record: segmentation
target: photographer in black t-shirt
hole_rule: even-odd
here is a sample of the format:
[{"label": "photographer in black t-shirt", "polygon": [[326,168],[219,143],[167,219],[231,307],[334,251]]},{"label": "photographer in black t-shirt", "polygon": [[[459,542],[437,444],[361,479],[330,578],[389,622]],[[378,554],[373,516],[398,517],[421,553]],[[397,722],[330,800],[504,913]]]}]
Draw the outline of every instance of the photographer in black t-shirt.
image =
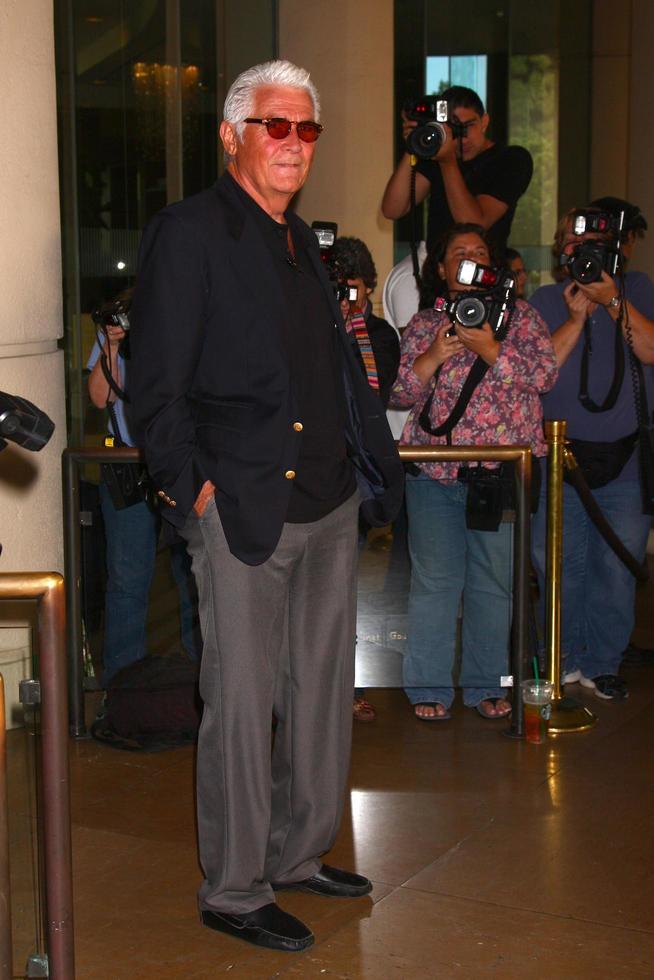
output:
[{"label": "photographer in black t-shirt", "polygon": [[[432,159],[418,161],[416,166],[415,201],[419,205],[430,193],[427,238],[428,246],[440,238],[454,222],[476,223],[487,229],[495,247],[503,251],[508,238],[517,202],[528,186],[532,176],[533,164],[531,156],[525,148],[518,146],[503,146],[493,143],[486,135],[490,120],[478,95],[471,89],[461,86],[452,86],[438,98],[448,102],[450,120],[464,130],[460,138],[453,138],[451,125],[445,124],[446,138]],[[396,220],[408,213],[411,206],[411,157],[407,151],[402,157],[386,187],[382,201],[382,212],[385,217]],[[402,111],[403,135],[405,139],[417,123],[409,119]]]}]

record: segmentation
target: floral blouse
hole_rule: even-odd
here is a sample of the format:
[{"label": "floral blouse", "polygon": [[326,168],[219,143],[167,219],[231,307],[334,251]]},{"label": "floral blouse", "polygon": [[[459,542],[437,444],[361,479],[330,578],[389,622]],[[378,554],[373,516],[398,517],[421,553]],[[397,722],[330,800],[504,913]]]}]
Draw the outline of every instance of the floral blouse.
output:
[{"label": "floral blouse", "polygon": [[[524,301],[517,299],[508,332],[496,361],[488,370],[474,391],[463,416],[451,432],[451,445],[530,445],[535,456],[546,456],[547,448],[543,435],[540,395],[553,387],[558,373],[554,351],[549,331],[538,313]],[[399,373],[392,391],[390,405],[394,408],[411,408],[399,442],[403,445],[438,445],[447,443],[447,436],[430,436],[419,424],[420,413],[434,386],[433,377],[424,386],[413,371],[413,363],[431,344],[439,327],[450,320],[445,313],[431,309],[419,312],[411,320],[402,337]],[[446,421],[455,405],[476,355],[467,349],[450,357],[442,366],[430,412],[430,423],[434,428]],[[422,462],[421,469],[432,479],[454,481],[462,462]]]}]

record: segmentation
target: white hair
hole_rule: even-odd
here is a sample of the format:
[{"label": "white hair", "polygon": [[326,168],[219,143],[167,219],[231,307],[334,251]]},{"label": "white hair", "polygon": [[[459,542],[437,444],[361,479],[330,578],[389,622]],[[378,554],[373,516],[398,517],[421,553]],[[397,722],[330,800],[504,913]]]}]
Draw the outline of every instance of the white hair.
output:
[{"label": "white hair", "polygon": [[243,120],[253,115],[256,89],[263,86],[280,86],[301,89],[307,92],[312,101],[314,121],[319,121],[320,109],[320,100],[315,85],[311,82],[309,72],[288,61],[276,60],[254,66],[241,73],[232,84],[227,94],[224,105],[223,118],[234,126],[239,139],[242,143],[245,124]]}]

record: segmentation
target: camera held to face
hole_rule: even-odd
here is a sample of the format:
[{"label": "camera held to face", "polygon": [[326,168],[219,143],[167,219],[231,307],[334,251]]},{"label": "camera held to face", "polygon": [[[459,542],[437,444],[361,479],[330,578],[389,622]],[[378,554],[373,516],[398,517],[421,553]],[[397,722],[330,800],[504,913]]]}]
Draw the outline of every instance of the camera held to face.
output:
[{"label": "camera held to face", "polygon": [[445,124],[449,126],[453,138],[457,139],[465,135],[468,123],[461,123],[455,118],[451,118],[450,108],[447,101],[437,99],[433,96],[426,96],[418,100],[409,100],[404,104],[403,109],[407,118],[419,124],[407,135],[406,144],[408,152],[421,159],[430,159],[435,155],[446,140],[447,136]]},{"label": "camera held to face", "polygon": [[603,270],[613,277],[619,269],[621,256],[620,249],[620,242],[624,218],[624,211],[617,214],[595,211],[576,211],[572,218],[572,233],[576,236],[587,234],[595,234],[604,236],[602,240],[591,239],[577,245],[569,255],[561,254],[559,260],[560,264],[572,279],[582,284],[590,284],[601,280]]},{"label": "camera held to face", "polygon": [[[457,271],[457,281],[463,285],[470,285],[481,287],[459,294],[452,301],[441,296],[436,300],[435,309],[447,313],[453,324],[459,324],[468,328],[481,328],[485,322],[489,323],[495,336],[502,340],[505,333],[509,318],[515,304],[515,279],[508,271],[485,266],[470,260],[463,260]],[[446,333],[450,336],[455,332],[454,327]]]},{"label": "camera held to face", "polygon": [[104,304],[92,312],[92,318],[97,327],[105,329],[110,326],[119,326],[126,332],[130,330],[129,314],[131,306],[131,299],[117,299]]},{"label": "camera held to face", "polygon": [[565,269],[570,278],[584,285],[600,281],[602,277],[602,271],[606,271],[611,277],[615,276],[619,266],[620,254],[613,245],[596,242],[588,242],[576,246],[570,255],[561,254],[560,263]]}]

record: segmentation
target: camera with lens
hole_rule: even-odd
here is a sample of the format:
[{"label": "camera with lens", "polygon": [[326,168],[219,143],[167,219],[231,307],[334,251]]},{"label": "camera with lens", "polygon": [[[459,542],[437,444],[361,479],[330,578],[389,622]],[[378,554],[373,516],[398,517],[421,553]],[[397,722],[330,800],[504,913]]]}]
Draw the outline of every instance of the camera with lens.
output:
[{"label": "camera with lens", "polygon": [[327,264],[330,258],[334,243],[337,237],[338,228],[336,223],[332,222],[315,220],[312,223],[311,227],[317,237],[321,260]]},{"label": "camera with lens", "polygon": [[337,302],[340,302],[347,299],[350,302],[355,302],[357,298],[357,288],[349,285],[347,282],[332,280],[332,285]]},{"label": "camera with lens", "polygon": [[419,124],[407,135],[406,144],[408,152],[421,159],[430,159],[435,155],[446,140],[447,136],[445,124],[449,126],[453,138],[459,138],[464,135],[468,124],[459,122],[456,118],[450,118],[450,109],[447,100],[440,100],[433,96],[426,96],[418,100],[412,99],[404,103],[403,110],[407,118]]},{"label": "camera with lens", "polygon": [[119,298],[103,304],[92,312],[92,318],[97,327],[101,329],[105,329],[110,326],[120,326],[126,333],[130,328],[129,314],[131,305],[131,297],[129,298]]},{"label": "camera with lens", "polygon": [[343,271],[334,260],[332,255],[333,247],[337,237],[338,228],[336,223],[324,221],[313,221],[311,227],[317,236],[321,259],[325,263],[327,271],[336,300],[339,303],[346,299],[350,302],[355,302],[357,298],[357,287],[350,286],[343,275]]},{"label": "camera with lens", "polygon": [[[463,285],[471,285],[477,288],[460,294],[451,300],[441,297],[436,300],[435,309],[446,313],[454,325],[459,324],[468,328],[481,328],[485,322],[489,323],[495,336],[502,340],[511,313],[515,304],[515,279],[507,270],[489,267],[469,260],[462,260],[457,271],[457,281]],[[454,327],[447,331],[447,337],[452,335],[456,332]]]},{"label": "camera with lens", "polygon": [[562,254],[559,259],[560,264],[572,279],[582,284],[590,284],[601,280],[603,270],[613,277],[617,274],[620,263],[620,242],[625,213],[621,211],[616,214],[590,210],[575,212],[572,218],[572,231],[575,237],[590,233],[606,236],[604,240],[589,240],[577,245],[569,255]]}]

